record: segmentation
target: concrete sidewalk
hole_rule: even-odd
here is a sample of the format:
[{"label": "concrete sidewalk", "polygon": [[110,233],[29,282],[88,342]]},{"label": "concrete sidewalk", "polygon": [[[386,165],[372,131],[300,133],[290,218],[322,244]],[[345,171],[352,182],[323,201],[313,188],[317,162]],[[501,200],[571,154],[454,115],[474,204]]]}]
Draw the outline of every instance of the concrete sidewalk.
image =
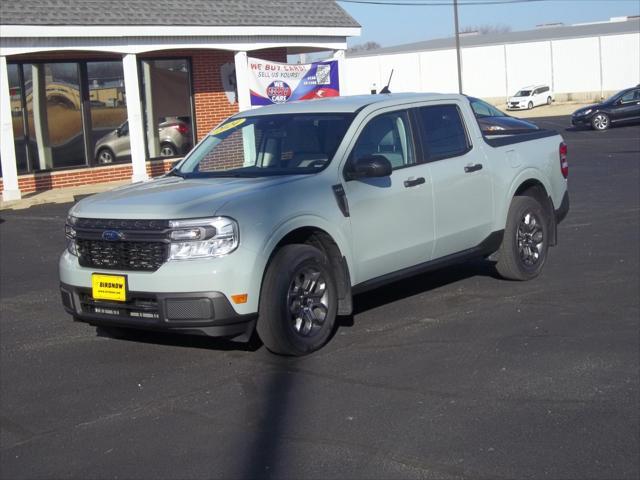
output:
[{"label": "concrete sidewalk", "polygon": [[41,192],[26,194],[22,199],[13,201],[4,202],[0,201],[0,210],[11,209],[15,210],[28,208],[34,205],[49,203],[68,203],[76,201],[75,197],[89,195],[110,190],[119,186],[128,184],[131,182],[127,180],[88,185],[76,187],[55,189]]}]

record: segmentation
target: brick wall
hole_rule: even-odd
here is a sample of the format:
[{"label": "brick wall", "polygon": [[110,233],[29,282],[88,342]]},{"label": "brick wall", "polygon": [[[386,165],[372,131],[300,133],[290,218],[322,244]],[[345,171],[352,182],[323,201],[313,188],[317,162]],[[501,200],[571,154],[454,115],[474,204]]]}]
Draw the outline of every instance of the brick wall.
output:
[{"label": "brick wall", "polygon": [[[67,188],[99,183],[130,179],[132,174],[131,164],[118,164],[93,168],[85,168],[20,175],[17,180],[22,194],[26,194],[59,188]],[[147,161],[147,173],[152,177],[157,177],[169,171],[175,159]],[[0,190],[3,190],[3,182],[0,177]]]}]

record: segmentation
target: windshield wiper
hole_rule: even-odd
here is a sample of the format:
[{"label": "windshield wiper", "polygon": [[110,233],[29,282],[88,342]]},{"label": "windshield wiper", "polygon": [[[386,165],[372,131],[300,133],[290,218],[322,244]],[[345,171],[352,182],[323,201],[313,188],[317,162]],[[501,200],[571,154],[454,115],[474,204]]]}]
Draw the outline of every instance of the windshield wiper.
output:
[{"label": "windshield wiper", "polygon": [[181,173],[176,169],[173,169],[171,170],[164,175],[167,176],[176,176],[185,179],[186,177],[187,176]]}]

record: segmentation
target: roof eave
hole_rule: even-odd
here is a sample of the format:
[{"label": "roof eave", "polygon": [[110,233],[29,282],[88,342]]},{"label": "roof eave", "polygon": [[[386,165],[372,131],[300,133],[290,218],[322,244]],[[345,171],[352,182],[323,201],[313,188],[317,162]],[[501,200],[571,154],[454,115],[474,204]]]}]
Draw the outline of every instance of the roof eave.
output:
[{"label": "roof eave", "polygon": [[294,37],[307,36],[345,37],[360,36],[362,27],[343,27],[271,26],[207,26],[151,25],[129,26],[104,25],[96,26],[90,25],[86,26],[38,25],[2,25],[0,32],[0,37],[5,38],[94,38],[151,37],[201,37],[276,36]]}]

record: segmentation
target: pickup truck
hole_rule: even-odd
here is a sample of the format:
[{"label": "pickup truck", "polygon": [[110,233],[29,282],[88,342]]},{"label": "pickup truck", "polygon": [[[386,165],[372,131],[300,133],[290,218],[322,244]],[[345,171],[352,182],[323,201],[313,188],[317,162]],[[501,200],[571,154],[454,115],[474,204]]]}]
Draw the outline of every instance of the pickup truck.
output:
[{"label": "pickup truck", "polygon": [[437,94],[387,94],[324,99],[275,105],[240,113],[221,123],[163,178],[126,186],[81,200],[70,209],[65,228],[67,246],[59,262],[62,303],[75,320],[102,327],[150,329],[225,337],[244,342],[256,333],[272,353],[302,356],[323,347],[336,327],[336,315],[351,315],[354,295],[399,279],[477,257],[497,257],[496,270],[507,280],[529,280],[539,275],[547,259],[548,247],[557,243],[557,226],[569,210],[567,148],[557,132],[541,129],[519,135],[483,135],[466,96]]}]

